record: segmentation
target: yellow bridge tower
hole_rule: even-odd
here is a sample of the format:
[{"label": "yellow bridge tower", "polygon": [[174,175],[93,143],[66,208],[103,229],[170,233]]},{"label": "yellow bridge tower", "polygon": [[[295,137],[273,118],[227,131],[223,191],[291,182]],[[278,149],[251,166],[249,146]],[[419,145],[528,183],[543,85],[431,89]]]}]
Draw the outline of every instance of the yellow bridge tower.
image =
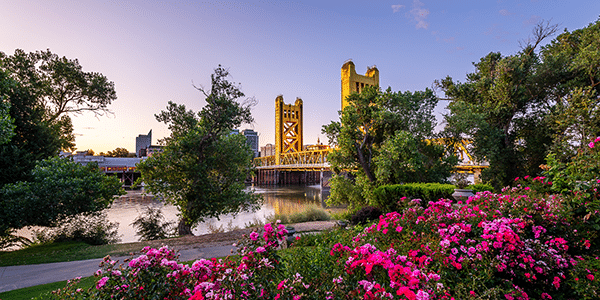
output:
[{"label": "yellow bridge tower", "polygon": [[363,88],[367,86],[379,86],[379,73],[378,69],[374,66],[368,67],[366,72],[364,76],[356,73],[355,66],[353,62],[349,60],[342,65],[341,72],[341,110],[348,105],[346,98],[353,92],[360,93]]},{"label": "yellow bridge tower", "polygon": [[301,99],[297,98],[294,104],[284,104],[283,99],[281,95],[276,98],[275,110],[276,126],[275,146],[276,144],[276,164],[280,165],[280,154],[284,153],[301,152],[303,145],[303,103]]}]

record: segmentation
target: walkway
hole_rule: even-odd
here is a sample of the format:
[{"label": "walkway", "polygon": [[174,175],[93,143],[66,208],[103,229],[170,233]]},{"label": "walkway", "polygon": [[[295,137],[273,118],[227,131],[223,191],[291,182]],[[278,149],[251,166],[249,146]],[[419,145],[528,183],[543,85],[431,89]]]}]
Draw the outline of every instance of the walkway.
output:
[{"label": "walkway", "polygon": [[[87,260],[44,264],[0,267],[0,292],[8,291],[43,284],[72,279],[79,276],[84,277],[92,276],[99,268],[99,263],[103,260],[101,258]],[[224,257],[232,254],[233,246],[214,246],[216,247],[195,248],[180,250],[180,256],[179,261],[190,261],[203,258]],[[117,260],[121,263],[128,257],[115,257],[112,259]]]}]

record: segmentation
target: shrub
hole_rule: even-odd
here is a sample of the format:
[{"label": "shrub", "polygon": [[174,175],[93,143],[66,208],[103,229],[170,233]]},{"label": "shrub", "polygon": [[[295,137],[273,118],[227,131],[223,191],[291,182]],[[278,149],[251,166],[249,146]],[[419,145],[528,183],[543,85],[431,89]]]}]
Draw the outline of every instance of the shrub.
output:
[{"label": "shrub", "polygon": [[380,209],[376,207],[368,206],[366,206],[354,213],[351,218],[350,221],[353,225],[364,224],[374,220],[377,220],[382,213]]},{"label": "shrub", "polygon": [[450,184],[428,183],[406,183],[408,184],[388,185],[384,185],[377,188],[373,191],[373,198],[370,205],[381,208],[384,212],[399,211],[405,208],[406,202],[398,202],[404,197],[411,199],[421,199],[425,204],[431,201],[436,201],[443,198],[449,199],[454,191],[455,186]]},{"label": "shrub", "polygon": [[137,217],[131,225],[136,229],[136,234],[140,236],[140,241],[145,241],[169,238],[177,236],[176,231],[175,222],[164,222],[164,217],[160,209],[149,207]]},{"label": "shrub", "polygon": [[177,263],[174,252],[167,249],[144,249],[143,255],[129,262],[129,269],[119,268],[108,257],[98,275],[100,279],[95,288],[81,292],[69,287],[59,292],[64,298],[87,299],[142,299],[304,299],[516,299],[597,299],[600,292],[599,246],[586,238],[597,233],[574,230],[578,223],[587,222],[570,214],[563,196],[538,197],[531,189],[516,187],[505,189],[504,194],[479,193],[457,206],[444,199],[428,203],[427,208],[411,207],[401,212],[390,212],[363,230],[359,228],[331,231],[319,236],[301,236],[289,250],[277,251],[286,233],[284,226],[265,225],[264,230],[244,237],[237,258],[199,260],[188,266]]},{"label": "shrub", "polygon": [[492,186],[488,184],[479,183],[477,184],[473,184],[466,187],[466,188],[471,190],[475,193],[487,191],[492,192],[494,191],[493,186]]},{"label": "shrub", "polygon": [[35,241],[42,243],[51,242],[80,241],[92,245],[110,244],[119,242],[120,238],[118,234],[118,227],[119,223],[108,221],[107,216],[105,212],[96,212],[92,213],[87,213],[65,218],[58,222],[57,226],[44,229],[40,231],[34,231]]}]

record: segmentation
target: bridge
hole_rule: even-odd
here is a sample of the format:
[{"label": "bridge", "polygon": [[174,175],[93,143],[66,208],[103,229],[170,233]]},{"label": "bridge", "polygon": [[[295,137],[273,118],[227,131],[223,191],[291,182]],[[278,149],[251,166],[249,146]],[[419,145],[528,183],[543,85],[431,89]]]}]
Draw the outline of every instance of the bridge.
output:
[{"label": "bridge", "polygon": [[[254,165],[257,171],[254,182],[260,185],[313,184],[320,184],[322,188],[328,188],[331,175],[330,163],[327,158],[329,153],[336,150],[320,144],[303,147],[303,101],[298,97],[294,104],[285,104],[281,95],[276,98],[275,105],[276,132],[275,143],[275,155],[254,158]],[[360,75],[356,73],[353,61],[347,61],[342,67],[341,72],[342,92],[341,90],[342,109],[348,104],[345,100],[353,91],[358,93],[367,86],[379,86],[379,72],[376,67],[369,67],[365,75]],[[471,142],[464,139],[455,143],[448,139],[435,139],[427,141],[444,145],[459,158],[459,163],[456,167],[456,172],[464,172],[473,173],[477,183],[482,169],[488,167],[487,163],[477,162],[470,153]]]}]

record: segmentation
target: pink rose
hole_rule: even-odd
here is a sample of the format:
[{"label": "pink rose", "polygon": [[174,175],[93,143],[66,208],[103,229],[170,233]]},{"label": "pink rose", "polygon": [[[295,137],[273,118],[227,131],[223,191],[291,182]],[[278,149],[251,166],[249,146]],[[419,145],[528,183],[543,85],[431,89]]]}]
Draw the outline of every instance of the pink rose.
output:
[{"label": "pink rose", "polygon": [[102,288],[105,285],[109,278],[108,277],[104,277],[102,278],[97,282],[96,287],[98,290]]}]

